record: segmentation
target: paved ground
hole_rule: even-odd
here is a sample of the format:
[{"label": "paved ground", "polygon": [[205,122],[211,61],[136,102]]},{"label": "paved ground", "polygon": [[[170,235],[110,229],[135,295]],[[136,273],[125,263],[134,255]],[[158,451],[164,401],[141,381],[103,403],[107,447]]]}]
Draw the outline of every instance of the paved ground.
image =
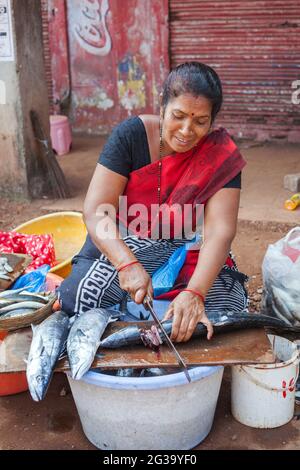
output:
[{"label": "paved ground", "polygon": [[[242,150],[249,163],[243,177],[243,193],[238,231],[233,247],[239,267],[250,276],[248,288],[251,296],[251,310],[259,310],[262,283],[261,274],[261,263],[268,245],[282,237],[291,226],[299,224],[300,209],[292,213],[283,211],[282,204],[289,192],[282,189],[283,174],[299,171],[299,147],[274,147],[270,145],[257,147],[249,143]],[[38,404],[33,402],[27,392],[11,396],[0,397],[0,449],[94,449],[84,435],[66,377],[62,374],[55,374],[45,400]],[[241,424],[234,420],[230,411],[230,368],[226,368],[223,380],[212,430],[207,438],[196,449],[298,449],[300,444],[300,421],[295,417],[290,423],[277,429],[267,430],[252,429]],[[31,204],[1,200],[0,217],[0,228],[8,230],[29,219],[51,210],[81,210],[83,198],[97,158],[98,151],[104,140],[89,137],[76,140],[72,154],[59,158],[75,196],[68,201],[36,201]],[[300,409],[296,407],[295,412],[300,414]]]}]

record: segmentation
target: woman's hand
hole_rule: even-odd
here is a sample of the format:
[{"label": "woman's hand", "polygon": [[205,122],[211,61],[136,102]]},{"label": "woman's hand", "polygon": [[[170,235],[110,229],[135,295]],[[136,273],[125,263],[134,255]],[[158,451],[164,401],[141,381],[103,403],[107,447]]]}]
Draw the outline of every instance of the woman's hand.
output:
[{"label": "woman's hand", "polygon": [[177,295],[170,305],[164,317],[164,321],[173,317],[173,321],[171,339],[176,342],[185,342],[190,339],[196,327],[197,323],[202,322],[207,328],[207,339],[211,338],[213,334],[213,328],[205,313],[205,307],[203,301],[196,295],[190,292],[184,291]]},{"label": "woman's hand", "polygon": [[135,303],[140,304],[142,303],[146,295],[148,295],[153,299],[153,293],[152,282],[150,277],[144,268],[140,263],[136,263],[127,267],[123,270],[119,272],[119,283],[121,288],[129,293],[130,296]]}]

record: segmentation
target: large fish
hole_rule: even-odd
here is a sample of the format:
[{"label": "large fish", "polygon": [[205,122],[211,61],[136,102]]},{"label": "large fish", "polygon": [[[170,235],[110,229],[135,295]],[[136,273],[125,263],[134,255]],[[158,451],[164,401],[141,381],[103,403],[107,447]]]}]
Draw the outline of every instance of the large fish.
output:
[{"label": "large fish", "polygon": [[47,391],[53,372],[56,362],[64,348],[67,339],[69,328],[69,318],[67,314],[61,310],[52,314],[37,326],[33,326],[33,336],[28,357],[26,374],[30,393],[34,401],[39,401],[43,399]]},{"label": "large fish", "polygon": [[[289,326],[286,322],[270,316],[258,314],[251,314],[243,312],[227,312],[218,311],[214,312],[208,312],[207,316],[213,324],[214,334],[216,334],[234,330],[255,328],[264,327],[270,327],[275,328],[279,331],[288,331],[300,334],[300,327]],[[113,349],[130,345],[143,344],[141,337],[141,333],[143,335],[144,331],[136,325],[130,325],[104,338],[100,343],[100,347]],[[202,337],[207,335],[207,329],[202,323],[198,323],[192,337]],[[172,329],[172,320],[163,321],[164,328],[169,336]],[[164,336],[160,334],[162,341],[164,341]]]},{"label": "large fish", "polygon": [[300,294],[299,290],[296,297],[292,290],[287,290],[273,286],[272,287],[272,307],[276,315],[280,318],[282,317],[287,320],[293,325],[299,325],[300,319]]},{"label": "large fish", "polygon": [[79,380],[89,370],[99,346],[102,335],[105,330],[108,323],[115,320],[120,316],[119,312],[102,308],[96,308],[83,313],[76,318],[70,330],[67,342],[67,350],[71,371],[72,378]]}]

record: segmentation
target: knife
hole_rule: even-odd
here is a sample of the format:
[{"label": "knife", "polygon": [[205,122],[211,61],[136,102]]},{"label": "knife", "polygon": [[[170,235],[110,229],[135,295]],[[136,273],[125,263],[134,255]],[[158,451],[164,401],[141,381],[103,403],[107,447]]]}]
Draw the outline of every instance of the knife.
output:
[{"label": "knife", "polygon": [[155,322],[164,336],[167,344],[174,353],[176,356],[178,363],[182,368],[185,374],[188,381],[191,382],[191,378],[188,371],[187,367],[184,361],[167,334],[162,324],[154,310],[152,305],[152,301],[150,297],[146,296],[143,303],[146,309],[149,310]]}]

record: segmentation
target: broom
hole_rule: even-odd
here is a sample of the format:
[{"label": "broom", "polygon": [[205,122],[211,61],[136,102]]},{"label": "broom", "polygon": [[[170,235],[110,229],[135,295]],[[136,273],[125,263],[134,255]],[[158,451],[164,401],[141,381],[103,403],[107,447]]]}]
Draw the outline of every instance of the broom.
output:
[{"label": "broom", "polygon": [[54,198],[66,199],[71,197],[71,193],[62,170],[57,160],[51,145],[47,139],[39,118],[37,112],[31,109],[30,113],[30,117],[35,138],[39,142],[41,151],[40,154],[41,159],[49,177],[50,184]]}]

